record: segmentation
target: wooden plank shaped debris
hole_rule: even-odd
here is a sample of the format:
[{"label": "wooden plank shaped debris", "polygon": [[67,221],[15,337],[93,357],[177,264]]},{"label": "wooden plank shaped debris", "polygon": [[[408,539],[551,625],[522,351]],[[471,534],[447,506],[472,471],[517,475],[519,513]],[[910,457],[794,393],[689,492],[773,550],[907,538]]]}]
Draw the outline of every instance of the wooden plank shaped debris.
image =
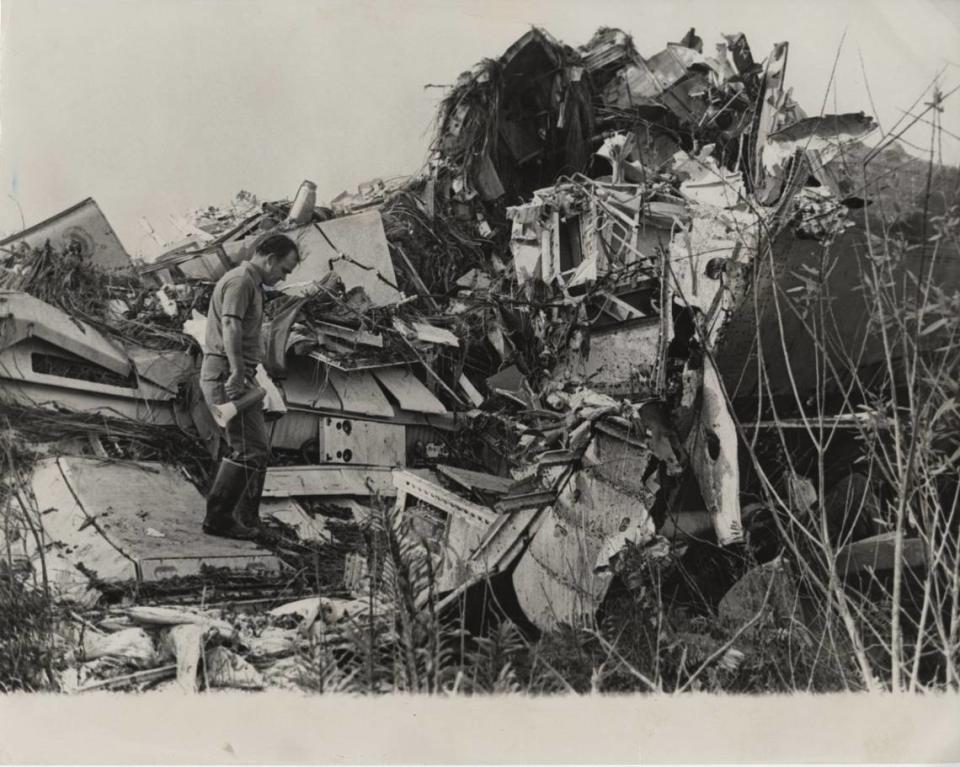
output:
[{"label": "wooden plank shaped debris", "polygon": [[484,401],[484,397],[468,378],[465,374],[461,374],[458,381],[459,385],[464,392],[475,407],[480,407]]},{"label": "wooden plank shaped debris", "polygon": [[340,400],[345,411],[360,413],[376,417],[391,418],[396,414],[386,396],[371,374],[364,372],[346,372],[331,368],[329,372],[331,382]]},{"label": "wooden plank shaped debris", "polygon": [[439,399],[406,367],[393,367],[372,371],[375,378],[397,401],[403,410],[425,413],[447,413],[447,409]]},{"label": "wooden plank shaped debris", "polygon": [[497,520],[498,515],[487,507],[462,499],[432,479],[430,474],[423,476],[408,470],[394,470],[393,475],[393,482],[398,494],[403,493],[411,495],[451,515],[462,517],[475,525],[481,525],[484,529]]},{"label": "wooden plank shaped debris", "polygon": [[[56,463],[72,497],[108,544],[135,565],[136,575],[140,580],[149,581],[200,574],[205,565],[228,568],[256,575],[277,574],[281,568],[279,559],[271,552],[250,541],[240,541],[205,535],[201,527],[207,504],[198,489],[173,467],[151,462],[113,461],[76,457],[61,457]],[[113,575],[89,565],[102,579],[119,580],[120,573]],[[73,535],[57,539],[71,545]],[[147,533],[150,528],[161,535]]]},{"label": "wooden plank shaped debris", "polygon": [[393,317],[393,327],[405,337],[410,340],[416,340],[426,343],[442,345],[458,348],[460,344],[457,336],[449,330],[421,322],[407,322],[398,317]]},{"label": "wooden plank shaped debris", "polygon": [[272,467],[267,470],[264,486],[264,497],[335,496],[368,496],[377,494],[393,498],[396,493],[390,468],[381,466],[311,465],[303,466]]},{"label": "wooden plank shaped debris", "polygon": [[512,479],[486,473],[473,471],[456,467],[444,465],[437,465],[437,471],[461,487],[467,490],[476,490],[497,495],[505,495],[515,483]]}]

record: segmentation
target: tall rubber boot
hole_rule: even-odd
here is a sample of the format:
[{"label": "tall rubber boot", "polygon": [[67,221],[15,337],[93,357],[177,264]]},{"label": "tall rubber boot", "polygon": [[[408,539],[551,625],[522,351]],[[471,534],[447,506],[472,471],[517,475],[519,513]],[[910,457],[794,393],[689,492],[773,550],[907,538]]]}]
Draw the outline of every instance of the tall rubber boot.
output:
[{"label": "tall rubber boot", "polygon": [[249,540],[257,537],[257,531],[245,526],[235,515],[235,510],[245,490],[246,467],[229,459],[222,459],[207,499],[207,510],[203,525],[204,533],[220,537]]},{"label": "tall rubber boot", "polygon": [[243,525],[258,531],[263,530],[259,513],[266,471],[261,468],[247,468],[245,479],[245,488],[236,506],[235,517]]}]

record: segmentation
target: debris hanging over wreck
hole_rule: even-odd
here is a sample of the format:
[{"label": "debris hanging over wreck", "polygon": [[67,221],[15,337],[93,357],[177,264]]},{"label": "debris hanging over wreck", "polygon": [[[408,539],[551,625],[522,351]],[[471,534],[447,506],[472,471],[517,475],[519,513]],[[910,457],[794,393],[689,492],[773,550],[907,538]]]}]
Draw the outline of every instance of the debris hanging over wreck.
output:
[{"label": "debris hanging over wreck", "polygon": [[[530,633],[594,623],[613,582],[634,583],[638,561],[663,562],[700,545],[719,552],[720,574],[704,565],[702,589],[710,610],[760,554],[744,533],[765,515],[746,489],[757,481],[745,460],[740,422],[764,423],[777,396],[814,389],[813,348],[800,311],[783,318],[775,297],[804,287],[804,271],[825,246],[847,259],[826,278],[848,308],[833,351],[839,360],[859,346],[862,367],[880,360],[858,284],[863,243],[904,212],[884,210],[884,190],[857,177],[843,158],[863,152],[875,125],[864,113],[809,116],[790,97],[787,42],[758,57],[740,33],[706,47],[694,30],[648,57],[621,30],[604,28],[577,49],[534,27],[503,53],[460,75],[440,106],[426,171],[418,177],[370,181],[319,206],[311,181],[290,201],[263,202],[245,192],[228,208],[197,211],[187,239],[136,270],[92,199],[0,243],[0,409],[18,458],[4,482],[4,544],[17,571],[83,612],[75,661],[61,681],[63,689],[82,690],[168,684],[242,687],[299,686],[296,653],[319,635],[335,643],[375,625],[380,643],[411,628],[398,619],[397,572],[417,551],[431,578],[404,609],[457,610],[492,582],[510,618]],[[262,370],[274,462],[267,474],[263,515],[277,537],[256,543],[210,538],[200,530],[209,466],[221,453],[221,431],[200,398],[197,379],[207,305],[216,279],[251,255],[254,242],[267,231],[283,231],[296,241],[304,259],[288,281],[267,294]],[[942,284],[957,284],[957,258],[934,264]],[[875,530],[864,529],[858,546],[886,551]],[[796,417],[784,404],[775,416]]]}]

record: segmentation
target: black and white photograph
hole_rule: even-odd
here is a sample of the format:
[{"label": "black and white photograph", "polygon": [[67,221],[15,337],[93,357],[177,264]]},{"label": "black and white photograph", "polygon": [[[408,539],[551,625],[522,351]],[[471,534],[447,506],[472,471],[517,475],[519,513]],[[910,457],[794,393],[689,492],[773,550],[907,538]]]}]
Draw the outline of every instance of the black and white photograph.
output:
[{"label": "black and white photograph", "polygon": [[[712,709],[823,700],[826,734],[802,736],[818,761],[960,761],[960,123],[960,3],[953,0],[804,2],[616,0],[2,0],[0,33],[0,699],[0,762],[40,760],[87,761],[82,715],[154,705],[153,736],[174,750],[121,758],[182,762],[186,740],[213,744],[197,760],[272,761],[206,729],[201,711],[219,701],[261,707],[240,733],[291,726],[270,705],[395,706],[394,734],[410,705],[454,713],[447,719],[416,718],[441,751],[373,751],[380,715],[349,709],[361,762],[605,761],[689,761],[697,744],[708,761],[739,761],[709,747]],[[655,707],[659,699],[697,706],[658,751],[581,721],[600,749],[556,752],[590,704]],[[870,700],[941,706],[895,737],[881,718],[848,733],[846,751],[827,747]],[[272,762],[349,762],[317,717]],[[551,736],[524,718],[553,700],[565,706]],[[511,738],[469,714],[470,705],[504,707]],[[64,717],[12,714],[37,702],[71,707]],[[78,739],[71,752],[48,739],[60,726]],[[751,714],[738,708],[730,732],[750,733]],[[783,747],[751,760],[783,760]]]}]

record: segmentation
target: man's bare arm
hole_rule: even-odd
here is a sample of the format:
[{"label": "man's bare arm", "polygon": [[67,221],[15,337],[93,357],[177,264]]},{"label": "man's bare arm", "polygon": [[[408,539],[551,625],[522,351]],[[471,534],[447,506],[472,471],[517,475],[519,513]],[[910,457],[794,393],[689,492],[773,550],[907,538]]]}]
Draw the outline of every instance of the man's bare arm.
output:
[{"label": "man's bare arm", "polygon": [[240,319],[232,316],[226,316],[222,317],[223,325],[223,336],[224,350],[229,362],[230,374],[226,386],[227,395],[232,398],[239,396],[244,391],[244,365],[242,353],[242,324]]}]

